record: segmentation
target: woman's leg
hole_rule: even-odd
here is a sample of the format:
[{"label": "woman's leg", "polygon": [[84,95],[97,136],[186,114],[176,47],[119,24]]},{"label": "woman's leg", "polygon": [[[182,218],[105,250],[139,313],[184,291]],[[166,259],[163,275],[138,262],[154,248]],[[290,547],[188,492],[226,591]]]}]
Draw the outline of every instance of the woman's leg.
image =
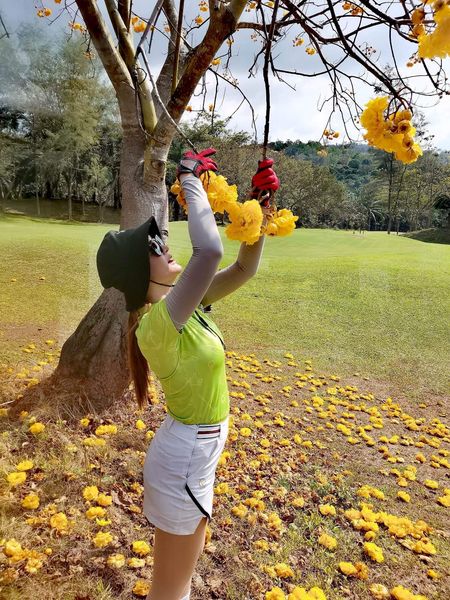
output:
[{"label": "woman's leg", "polygon": [[198,560],[204,548],[207,519],[203,517],[200,522],[195,532],[190,535],[177,535],[168,533],[155,527],[154,554],[153,575],[151,587],[147,600],[180,600],[189,590],[191,578]]}]

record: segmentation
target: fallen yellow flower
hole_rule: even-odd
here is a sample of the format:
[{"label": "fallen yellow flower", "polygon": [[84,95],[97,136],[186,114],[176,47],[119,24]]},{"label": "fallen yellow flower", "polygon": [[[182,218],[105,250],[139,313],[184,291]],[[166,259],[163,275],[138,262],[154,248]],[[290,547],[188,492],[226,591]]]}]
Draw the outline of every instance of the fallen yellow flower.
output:
[{"label": "fallen yellow flower", "polygon": [[34,466],[34,465],[33,461],[29,460],[23,460],[16,466],[16,470],[19,471],[26,471],[31,470]]},{"label": "fallen yellow flower", "polygon": [[88,486],[83,489],[83,498],[86,500],[90,501],[94,501],[98,498],[99,492],[97,486]]},{"label": "fallen yellow flower", "polygon": [[325,516],[330,515],[336,516],[336,510],[334,506],[329,504],[319,505],[319,510],[321,514]]},{"label": "fallen yellow flower", "polygon": [[144,556],[150,553],[150,547],[145,541],[139,540],[138,541],[134,541],[132,544],[132,548],[133,552],[141,556]]},{"label": "fallen yellow flower", "polygon": [[318,540],[319,544],[320,544],[330,550],[334,550],[337,546],[337,541],[334,537],[329,535],[325,533],[322,533]]},{"label": "fallen yellow flower", "polygon": [[40,500],[38,495],[34,493],[30,493],[22,500],[21,505],[23,508],[33,510],[38,508],[40,503]]},{"label": "fallen yellow flower", "polygon": [[93,541],[94,546],[98,548],[102,548],[107,546],[108,545],[113,541],[113,537],[110,532],[104,532],[100,531],[94,536]]},{"label": "fallen yellow flower", "polygon": [[364,545],[364,550],[367,555],[373,560],[380,563],[384,562],[384,558],[382,548],[376,545],[375,543],[371,542],[365,542]]},{"label": "fallen yellow flower", "polygon": [[35,435],[39,434],[40,433],[45,430],[45,426],[44,424],[39,422],[34,422],[29,428],[29,432],[30,432]]},{"label": "fallen yellow flower", "polygon": [[8,474],[6,478],[9,484],[13,487],[15,487],[24,483],[27,477],[27,476],[26,472],[21,471],[19,472],[12,472]]},{"label": "fallen yellow flower", "polygon": [[138,580],[132,590],[134,594],[141,597],[145,597],[149,594],[150,590],[150,584],[145,580]]},{"label": "fallen yellow flower", "polygon": [[115,568],[120,568],[124,566],[125,562],[125,557],[123,554],[117,553],[119,554],[113,554],[108,557],[107,562],[108,566]]}]

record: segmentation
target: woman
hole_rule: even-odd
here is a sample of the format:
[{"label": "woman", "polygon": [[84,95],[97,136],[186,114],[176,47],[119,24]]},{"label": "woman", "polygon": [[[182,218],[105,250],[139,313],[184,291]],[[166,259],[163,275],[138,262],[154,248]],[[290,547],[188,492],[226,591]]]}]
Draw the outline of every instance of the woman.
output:
[{"label": "woman", "polygon": [[[237,260],[228,267],[216,272],[223,255],[223,247],[213,212],[199,177],[205,170],[217,171],[217,165],[211,158],[215,150],[209,149],[197,154],[190,152],[184,154],[177,171],[188,207],[188,228],[193,250],[192,256],[184,270],[172,257],[163,241],[155,220],[151,218],[140,227],[106,234],[97,254],[97,264],[102,284],[106,287],[114,286],[124,292],[127,309],[130,313],[128,346],[129,362],[139,406],[143,407],[146,403],[149,366],[161,382],[166,399],[167,415],[155,435],[148,450],[144,466],[144,514],[155,527],[153,579],[148,600],[189,600],[193,571],[204,546],[206,525],[211,518],[215,472],[228,435],[229,399],[225,368],[225,346],[221,332],[208,314],[210,305],[235,290],[257,272],[264,243],[264,234],[252,245],[241,244]],[[278,189],[279,182],[272,168],[273,160],[259,161],[258,171],[252,180],[254,198],[262,196],[263,213],[268,209],[268,191]]]}]

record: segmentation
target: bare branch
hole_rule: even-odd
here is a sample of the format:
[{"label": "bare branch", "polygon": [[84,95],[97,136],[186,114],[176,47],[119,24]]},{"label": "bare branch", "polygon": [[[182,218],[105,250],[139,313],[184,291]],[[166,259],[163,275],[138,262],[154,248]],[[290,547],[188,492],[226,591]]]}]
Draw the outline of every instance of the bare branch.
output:
[{"label": "bare branch", "polygon": [[132,80],[125,63],[119,53],[116,49],[107,27],[99,10],[96,3],[89,0],[76,0],[85,24],[89,31],[94,45],[111,82],[117,92],[121,92],[123,84],[133,87]]}]

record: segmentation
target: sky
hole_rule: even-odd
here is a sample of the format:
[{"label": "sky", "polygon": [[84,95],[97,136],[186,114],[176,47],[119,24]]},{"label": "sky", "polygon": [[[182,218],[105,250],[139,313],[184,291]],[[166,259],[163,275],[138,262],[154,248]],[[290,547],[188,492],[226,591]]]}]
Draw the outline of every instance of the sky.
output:
[{"label": "sky", "polygon": [[[281,83],[271,76],[271,105],[270,140],[320,140],[322,132],[326,126],[341,133],[335,144],[347,140],[341,118],[335,112],[329,124],[330,110],[329,103],[319,111],[320,104],[331,95],[330,79],[325,75],[312,78],[286,76],[286,83]],[[255,77],[249,78],[248,70],[259,44],[252,41],[248,30],[242,30],[236,33],[233,47],[232,74],[239,82],[240,87],[253,104],[256,119],[258,142],[262,142],[266,107],[261,62]],[[66,12],[49,26],[49,19],[38,19],[35,11],[43,6],[40,0],[0,0],[0,13],[9,32],[13,36],[24,23],[32,23],[46,31],[54,29],[68,31],[67,23],[70,19]],[[434,106],[436,100],[424,99],[425,108],[420,108],[429,124],[428,131],[434,135],[434,146],[443,150],[450,150],[450,95]],[[299,47],[293,47],[292,40],[298,31],[290,30],[286,39],[274,52],[276,64],[282,68],[315,72],[322,68],[318,56],[309,56],[304,52],[308,42]],[[242,97],[226,83],[219,91],[215,109],[221,117],[226,117],[236,109]],[[409,75],[419,73],[421,67],[417,65],[409,70],[405,66],[412,49],[411,45],[398,41],[395,50],[400,70]],[[230,124],[233,128],[253,132],[250,109],[244,104],[234,116]],[[370,84],[355,81],[355,94],[361,107],[375,94]],[[388,41],[381,32],[366,38],[380,53],[379,66],[386,64],[383,49],[388,47]],[[163,39],[159,37],[154,44],[150,63],[154,73],[158,72],[164,52]],[[148,0],[134,0],[133,7],[138,15],[147,18],[155,2]],[[214,101],[214,79],[211,75],[207,80],[206,107]],[[198,12],[198,1],[187,0],[188,18],[208,14]],[[46,0],[43,5],[53,9],[52,17],[57,16],[65,0],[58,5],[52,0]],[[354,141],[362,140],[361,132],[349,125],[349,134]],[[193,96],[191,104],[194,110],[201,107],[202,98]],[[352,74],[362,74],[355,65],[349,64],[347,68]],[[224,59],[217,68],[219,73],[224,73]],[[450,74],[450,60],[446,60],[446,69]],[[250,14],[244,12],[244,20],[249,20]],[[332,49],[330,57],[337,58]],[[70,5],[75,6],[74,2],[66,1]],[[99,0],[99,6],[105,4]],[[201,29],[196,34],[204,33]]]}]

